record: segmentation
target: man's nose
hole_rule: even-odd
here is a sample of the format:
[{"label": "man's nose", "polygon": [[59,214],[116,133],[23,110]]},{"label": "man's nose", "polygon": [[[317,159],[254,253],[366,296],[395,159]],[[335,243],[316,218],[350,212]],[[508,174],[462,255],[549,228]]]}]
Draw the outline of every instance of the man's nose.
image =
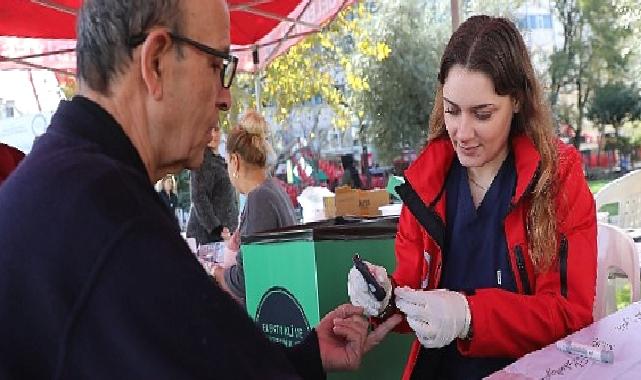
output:
[{"label": "man's nose", "polygon": [[222,111],[226,111],[230,109],[232,104],[232,101],[231,92],[229,88],[221,88],[221,90],[218,95],[218,97],[216,100],[216,108]]}]

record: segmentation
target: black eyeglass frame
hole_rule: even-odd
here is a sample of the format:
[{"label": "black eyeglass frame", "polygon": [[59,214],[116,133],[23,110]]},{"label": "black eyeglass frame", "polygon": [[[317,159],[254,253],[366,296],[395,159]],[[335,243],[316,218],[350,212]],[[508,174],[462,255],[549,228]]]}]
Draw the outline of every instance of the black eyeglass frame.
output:
[{"label": "black eyeglass frame", "polygon": [[[169,36],[173,39],[179,42],[185,43],[207,54],[223,59],[223,66],[220,73],[220,76],[222,87],[227,89],[232,85],[239,59],[235,56],[211,47],[189,38],[173,32],[168,32]],[[128,43],[129,47],[133,49],[144,42],[148,36],[147,32],[129,38]],[[230,65],[232,71],[227,84],[225,80],[225,73]]]}]

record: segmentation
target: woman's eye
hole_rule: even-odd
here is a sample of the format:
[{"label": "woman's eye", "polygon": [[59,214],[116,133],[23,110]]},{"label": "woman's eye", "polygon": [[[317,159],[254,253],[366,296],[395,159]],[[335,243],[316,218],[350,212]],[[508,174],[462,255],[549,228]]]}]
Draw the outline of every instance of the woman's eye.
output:
[{"label": "woman's eye", "polygon": [[479,112],[481,113],[476,113],[475,115],[477,119],[482,121],[490,119],[492,115],[492,113],[488,112]]},{"label": "woman's eye", "polygon": [[444,112],[447,114],[451,114],[454,115],[458,114],[458,110],[456,110],[452,108],[446,108]]}]

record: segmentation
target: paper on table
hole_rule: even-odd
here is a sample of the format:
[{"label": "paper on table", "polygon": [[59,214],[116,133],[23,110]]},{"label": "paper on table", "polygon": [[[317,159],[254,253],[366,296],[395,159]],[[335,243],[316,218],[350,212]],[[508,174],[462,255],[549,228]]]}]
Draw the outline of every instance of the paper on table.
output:
[{"label": "paper on table", "polygon": [[514,380],[539,379],[544,380],[586,378],[595,379],[638,379],[641,369],[641,302],[637,302],[565,338],[575,342],[601,348],[610,349],[614,351],[614,364],[601,363],[584,357],[568,354],[559,350],[553,344],[527,355],[500,371],[491,375],[486,379],[495,380]]}]

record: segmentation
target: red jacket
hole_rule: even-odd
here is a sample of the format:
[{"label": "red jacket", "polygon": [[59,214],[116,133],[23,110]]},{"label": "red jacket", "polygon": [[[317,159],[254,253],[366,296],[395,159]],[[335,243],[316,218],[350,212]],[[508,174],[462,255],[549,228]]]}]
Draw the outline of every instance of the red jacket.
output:
[{"label": "red jacket", "polygon": [[0,143],[0,185],[18,165],[25,155],[20,151],[12,147],[5,144]]},{"label": "red jacket", "polygon": [[[595,290],[597,254],[596,231],[596,215],[593,197],[584,178],[580,156],[574,148],[559,142],[557,179],[559,187],[556,203],[558,243],[557,262],[544,273],[537,273],[530,258],[525,223],[529,206],[529,187],[535,177],[540,157],[532,141],[524,136],[515,136],[512,141],[517,177],[516,189],[504,225],[510,259],[517,286],[517,294],[501,289],[479,289],[467,297],[472,317],[473,337],[469,340],[458,340],[458,348],[463,355],[478,357],[510,357],[517,358],[551,343],[591,323]],[[397,265],[392,277],[398,286],[408,286],[415,289],[434,289],[440,281],[442,257],[437,234],[427,232],[404,201],[395,246]],[[449,140],[444,139],[431,142],[405,174],[407,183],[435,216],[432,220],[444,227],[446,212],[445,180],[455,153]],[[403,378],[408,380],[414,367],[420,344],[415,340]],[[409,327],[404,323],[399,330],[410,332]]]}]

